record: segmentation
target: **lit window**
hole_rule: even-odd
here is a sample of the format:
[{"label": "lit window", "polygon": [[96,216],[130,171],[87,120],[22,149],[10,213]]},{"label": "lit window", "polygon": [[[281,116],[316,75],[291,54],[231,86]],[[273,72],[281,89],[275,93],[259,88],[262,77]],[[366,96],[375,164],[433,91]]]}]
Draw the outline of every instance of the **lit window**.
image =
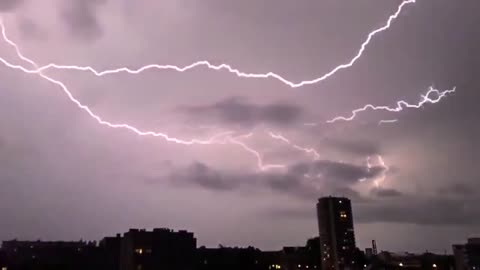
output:
[{"label": "lit window", "polygon": [[139,254],[143,254],[143,249],[135,249],[135,253]]},{"label": "lit window", "polygon": [[3,267],[0,269],[4,270],[7,270],[7,267]]}]

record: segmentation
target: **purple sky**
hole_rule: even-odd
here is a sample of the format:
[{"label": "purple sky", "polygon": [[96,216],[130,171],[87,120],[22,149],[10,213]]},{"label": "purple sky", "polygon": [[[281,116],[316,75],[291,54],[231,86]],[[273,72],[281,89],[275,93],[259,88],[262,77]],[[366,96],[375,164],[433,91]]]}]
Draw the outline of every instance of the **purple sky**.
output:
[{"label": "purple sky", "polygon": [[[0,239],[97,239],[136,227],[144,228],[167,227],[194,231],[201,245],[254,245],[263,249],[277,249],[285,245],[303,245],[307,238],[318,234],[315,212],[316,198],[326,195],[343,195],[352,198],[358,246],[366,247],[374,238],[382,250],[438,251],[451,250],[451,245],[479,232],[480,208],[478,163],[480,147],[478,75],[480,39],[478,30],[480,5],[477,0],[419,0],[405,8],[389,30],[376,36],[355,65],[318,84],[293,89],[273,79],[244,79],[224,71],[214,71],[202,67],[183,73],[165,70],[149,70],[138,75],[120,74],[102,77],[79,71],[48,70],[46,74],[64,82],[78,99],[104,118],[116,123],[128,123],[142,129],[160,131],[182,139],[205,138],[230,129],[238,135],[253,133],[240,141],[259,151],[265,164],[283,164],[286,168],[258,171],[256,156],[235,144],[197,145],[185,146],[100,125],[73,104],[58,87],[40,78],[0,66]],[[51,63],[89,65],[101,70],[123,66],[134,68],[153,63],[184,66],[199,60],[208,60],[214,64],[227,63],[245,72],[261,73],[272,71],[294,81],[313,79],[352,59],[370,31],[383,25],[402,1],[396,0],[333,0],[311,1],[272,0],[259,1],[199,0],[130,1],[126,0],[0,0],[0,10],[10,38],[18,43],[24,53],[41,65]],[[402,99],[416,104],[431,85],[442,91],[456,86],[457,91],[437,103],[399,113],[369,112],[358,115],[355,121],[325,124],[327,120],[368,104],[391,105]],[[297,145],[317,149],[318,159],[268,135],[270,131],[285,136]],[[5,42],[0,42],[0,57],[29,68]],[[398,119],[397,123],[377,125],[381,119]],[[379,154],[390,168],[386,170],[378,161]],[[372,167],[366,166],[369,155]]]}]

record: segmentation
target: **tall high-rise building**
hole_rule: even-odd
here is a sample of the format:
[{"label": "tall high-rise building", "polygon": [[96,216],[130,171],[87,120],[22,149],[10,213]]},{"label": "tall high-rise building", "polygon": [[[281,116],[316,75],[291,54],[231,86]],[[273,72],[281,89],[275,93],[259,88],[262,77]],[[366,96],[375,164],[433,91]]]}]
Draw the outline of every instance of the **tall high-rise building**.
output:
[{"label": "tall high-rise building", "polygon": [[349,199],[340,197],[325,197],[318,200],[317,207],[317,213],[319,229],[321,258],[323,270],[335,269],[334,270],[352,269],[355,264],[354,258],[356,249],[351,202]]},{"label": "tall high-rise building", "polygon": [[460,245],[453,245],[453,251],[455,259],[456,269],[459,270],[471,270],[480,269],[480,238],[469,238],[466,244]]}]

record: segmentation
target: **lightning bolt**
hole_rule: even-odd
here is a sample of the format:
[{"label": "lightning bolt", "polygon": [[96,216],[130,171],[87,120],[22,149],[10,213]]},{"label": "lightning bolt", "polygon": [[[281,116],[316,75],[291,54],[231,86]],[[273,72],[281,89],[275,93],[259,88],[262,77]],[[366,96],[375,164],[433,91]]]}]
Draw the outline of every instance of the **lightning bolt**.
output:
[{"label": "lightning bolt", "polygon": [[[254,134],[252,133],[240,136],[231,136],[235,133],[232,131],[227,131],[217,134],[206,140],[194,139],[186,140],[172,137],[163,132],[149,131],[144,131],[125,123],[113,123],[103,119],[97,115],[87,106],[83,104],[77,99],[73,95],[69,90],[67,86],[62,82],[44,74],[33,60],[23,55],[15,42],[8,38],[5,27],[0,17],[0,25],[2,28],[2,34],[3,38],[10,46],[14,48],[17,55],[20,59],[30,64],[40,71],[33,73],[61,88],[64,93],[71,102],[101,125],[116,129],[123,129],[134,133],[140,136],[149,136],[162,138],[168,142],[171,142],[184,145],[192,145],[197,144],[201,145],[222,144],[234,144],[239,146],[256,157],[258,168],[262,171],[285,168],[285,165],[275,164],[267,164],[265,165],[260,153],[241,141],[240,138],[249,138]],[[10,68],[19,70],[31,74],[29,70],[19,65],[15,65],[0,57],[0,61],[6,66]]]},{"label": "lightning bolt", "polygon": [[[397,107],[381,106],[375,106],[371,104],[368,104],[361,108],[352,111],[352,115],[348,117],[344,116],[339,116],[327,121],[327,123],[333,123],[339,121],[350,121],[354,120],[357,116],[357,114],[365,111],[370,110],[376,111],[379,110],[391,112],[398,112],[402,111],[407,108],[420,109],[424,104],[429,103],[434,104],[440,102],[443,98],[447,96],[447,94],[453,93],[456,91],[456,87],[449,90],[441,91],[437,90],[432,87],[430,87],[427,93],[423,95],[421,101],[416,104],[411,104],[403,100],[401,100],[396,103]],[[436,94],[436,98],[429,97],[433,94]]]},{"label": "lightning bolt", "polygon": [[[256,157],[257,161],[257,165],[258,167],[261,171],[265,171],[273,169],[285,169],[287,166],[283,164],[269,164],[265,165],[262,158],[261,154],[259,152],[245,144],[245,143],[237,139],[240,137],[232,138],[234,137],[227,137],[228,141],[234,144],[241,146],[243,149],[252,154]],[[254,133],[249,133],[249,134],[241,136],[241,137],[245,138],[249,138],[254,135],[252,134]]]},{"label": "lightning bolt", "polygon": [[398,119],[393,119],[389,120],[380,120],[378,124],[379,126],[383,124],[389,124],[398,122]]},{"label": "lightning bolt", "polygon": [[[415,3],[417,0],[404,0],[398,7],[395,13],[390,16],[384,25],[370,32],[358,51],[348,62],[338,65],[325,74],[313,79],[296,82],[291,81],[274,72],[262,73],[247,73],[235,68],[228,64],[222,63],[224,64],[215,65],[207,61],[199,61],[183,67],[172,65],[167,65],[151,64],[143,66],[137,69],[132,69],[125,67],[101,71],[97,71],[92,66],[62,65],[51,63],[41,67],[35,66],[35,70],[29,70],[13,65],[9,65],[12,68],[22,69],[23,72],[30,73],[40,73],[45,70],[53,68],[55,69],[70,70],[87,71],[92,73],[97,76],[102,76],[124,72],[131,74],[138,74],[149,69],[172,70],[179,72],[184,72],[198,67],[203,66],[216,71],[225,70],[239,77],[244,78],[267,79],[271,78],[277,80],[286,85],[292,88],[298,88],[303,86],[315,84],[324,81],[341,70],[349,68],[355,64],[362,55],[373,38],[378,34],[390,28],[391,25],[400,14],[405,6]],[[2,22],[1,26],[4,33],[5,28]]]},{"label": "lightning bolt", "polygon": [[307,147],[303,147],[291,142],[290,140],[280,134],[276,134],[272,132],[268,132],[269,136],[275,139],[282,141],[287,144],[293,147],[294,149],[305,152],[305,153],[310,154],[313,156],[313,160],[318,160],[320,159],[320,155],[315,149]]},{"label": "lightning bolt", "polygon": [[[383,169],[382,171],[382,175],[377,179],[374,181],[374,185],[378,188],[382,182],[383,183],[385,181],[387,173],[390,169],[389,166],[387,166],[382,156],[378,154],[377,157],[378,162]],[[367,168],[368,173],[372,167],[371,161],[370,163],[371,158],[369,155],[366,160]],[[365,180],[364,178],[363,181]]]},{"label": "lightning bolt", "polygon": [[[34,61],[22,54],[17,44],[8,38],[3,20],[0,17],[0,25],[4,41],[14,48],[17,55],[21,60],[30,64],[35,69],[28,69],[20,65],[15,65],[0,57],[0,62],[12,69],[19,70],[28,74],[35,74],[55,85],[59,87],[72,103],[92,118],[99,124],[110,128],[125,130],[136,134],[140,136],[149,136],[162,138],[166,141],[184,145],[190,145],[233,144],[239,146],[256,157],[258,168],[262,171],[273,169],[285,169],[287,165],[281,164],[265,164],[260,153],[241,140],[252,137],[253,133],[240,136],[233,136],[234,131],[228,131],[217,134],[208,139],[192,139],[186,140],[170,136],[166,133],[148,130],[141,130],[133,126],[126,123],[113,123],[102,118],[91,110],[88,106],[83,104],[71,93],[66,85],[62,82],[44,74],[44,71],[51,69],[72,70],[85,71],[90,72],[97,76],[104,76],[124,72],[131,74],[138,74],[149,69],[172,70],[180,72],[184,72],[199,67],[204,66],[210,69],[218,71],[225,70],[241,78],[247,78],[266,79],[270,78],[275,79],[292,88],[297,88],[318,83],[327,79],[341,70],[346,69],[354,65],[364,52],[374,36],[388,29],[402,11],[405,6],[415,3],[417,0],[404,0],[398,7],[395,13],[390,15],[386,23],[381,27],[376,29],[369,33],[366,39],[361,45],[356,55],[347,62],[337,66],[325,74],[315,79],[296,82],[290,81],[279,75],[273,72],[263,73],[249,73],[243,72],[227,64],[214,65],[207,61],[199,61],[189,65],[181,67],[173,65],[161,65],[155,64],[147,65],[137,69],[131,69],[127,67],[102,71],[98,71],[89,66],[60,65],[52,63],[41,67]],[[417,105],[411,105],[403,101],[397,103],[400,109],[386,107],[384,106],[376,107],[372,105],[366,105],[363,109],[398,111],[402,110],[404,105],[409,108],[417,106],[421,107],[425,102],[436,103],[447,93],[432,89],[424,96],[424,100]],[[296,149],[312,155],[315,161],[320,158],[319,154],[314,148],[303,147],[293,143],[288,139],[281,135],[270,132],[269,134],[272,138],[283,141]],[[341,120],[351,121],[361,109],[353,111],[352,118],[338,117],[328,122],[333,122]],[[429,94],[436,91],[438,95],[438,101],[429,98]],[[315,123],[307,123],[306,126],[315,126]],[[384,164],[379,155],[379,161]],[[452,92],[456,89],[451,90],[446,90]]]}]

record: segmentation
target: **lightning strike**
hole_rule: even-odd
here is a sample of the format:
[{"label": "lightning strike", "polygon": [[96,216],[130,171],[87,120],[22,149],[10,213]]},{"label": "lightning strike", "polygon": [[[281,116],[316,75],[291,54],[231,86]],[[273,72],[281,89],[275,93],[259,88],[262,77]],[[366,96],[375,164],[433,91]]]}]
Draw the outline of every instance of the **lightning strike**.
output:
[{"label": "lightning strike", "polygon": [[[327,79],[341,70],[349,68],[355,64],[361,57],[374,36],[388,29],[401,13],[404,7],[408,5],[416,2],[416,0],[404,0],[398,7],[395,13],[389,16],[388,19],[384,25],[370,32],[358,51],[348,62],[339,65],[335,67],[328,72],[314,79],[295,82],[289,80],[274,72],[262,73],[247,73],[235,68],[228,64],[222,63],[224,64],[215,65],[207,61],[199,61],[183,67],[172,65],[167,65],[151,64],[143,66],[137,69],[132,69],[125,67],[101,71],[97,71],[92,66],[62,65],[51,63],[41,67],[35,66],[35,70],[30,70],[11,65],[12,68],[22,69],[23,72],[30,73],[40,73],[48,69],[74,70],[81,71],[87,71],[92,73],[97,76],[102,76],[124,72],[131,74],[138,74],[149,69],[172,70],[179,72],[185,72],[195,68],[203,66],[209,69],[217,71],[225,70],[241,78],[266,79],[272,78],[292,88],[297,88],[318,83]],[[5,32],[5,26],[1,22],[2,32]]]},{"label": "lightning strike", "polygon": [[[0,17],[0,25],[4,41],[14,48],[17,55],[21,60],[30,64],[34,69],[28,69],[20,65],[15,65],[0,57],[0,62],[9,68],[21,71],[28,74],[35,74],[57,86],[61,89],[71,102],[101,125],[115,129],[123,129],[141,136],[162,137],[165,141],[185,145],[197,144],[201,145],[222,144],[235,144],[256,157],[258,168],[262,171],[273,169],[286,169],[286,164],[265,164],[260,153],[239,139],[242,138],[250,138],[254,133],[235,137],[233,130],[217,134],[206,140],[196,139],[186,140],[172,137],[165,133],[147,130],[141,130],[131,125],[124,123],[113,123],[103,119],[92,111],[88,106],[83,104],[72,94],[64,83],[42,73],[49,69],[73,70],[90,72],[97,76],[104,76],[124,72],[131,74],[138,74],[149,69],[172,70],[179,72],[185,72],[201,66],[217,71],[225,70],[241,78],[268,79],[275,79],[292,88],[297,88],[318,83],[327,79],[338,72],[353,66],[362,55],[374,36],[390,28],[391,25],[400,14],[405,6],[415,3],[417,0],[404,0],[398,7],[395,13],[391,15],[383,26],[370,32],[358,51],[350,61],[337,66],[324,75],[314,79],[297,82],[290,81],[273,72],[263,73],[245,73],[227,64],[214,65],[207,61],[199,61],[189,65],[181,67],[173,65],[166,65],[150,64],[137,69],[131,69],[127,67],[102,71],[98,71],[89,66],[61,65],[51,63],[41,67],[35,62],[22,54],[17,44],[8,38],[3,21]],[[426,103],[436,103],[447,94],[454,92],[456,88],[442,92],[430,87],[429,92],[423,96],[423,100],[415,106],[403,101],[399,101],[396,108],[368,105],[360,109],[352,111],[352,117],[338,117],[326,122],[331,123],[342,120],[347,121],[353,120],[359,112],[367,110],[384,110],[392,112],[397,112],[407,108],[419,108]],[[282,135],[268,132],[272,138],[283,141],[298,150],[313,155],[314,160],[318,160],[320,156],[318,152],[312,148],[303,147],[293,143]],[[380,155],[378,156],[379,162],[385,169],[382,182],[388,169]],[[432,99],[428,96],[432,93],[437,93],[437,99]],[[306,123],[305,126],[316,126],[316,123]],[[371,165],[368,158],[367,163],[370,169]]]},{"label": "lightning strike", "polygon": [[[361,108],[352,111],[351,116],[347,117],[343,116],[339,116],[327,121],[327,123],[333,123],[339,121],[350,121],[354,120],[357,116],[357,114],[365,111],[370,110],[376,111],[378,110],[390,112],[400,112],[407,108],[416,109],[420,108],[427,103],[434,104],[439,102],[445,97],[449,94],[456,92],[456,87],[449,90],[441,91],[437,90],[432,87],[430,87],[428,91],[425,95],[422,95],[422,100],[416,104],[411,104],[403,100],[398,101],[396,107],[382,106],[375,106],[371,104],[368,104]],[[432,93],[436,95],[436,98],[431,98]]]},{"label": "lightning strike", "polygon": [[294,149],[305,152],[305,153],[310,154],[313,156],[313,161],[318,160],[320,159],[320,155],[315,149],[306,147],[303,147],[293,143],[291,141],[280,134],[276,134],[272,132],[268,132],[269,136],[270,136],[275,139],[282,141],[287,144],[293,147]]},{"label": "lightning strike", "polygon": [[[228,137],[227,140],[232,143],[241,146],[243,149],[252,154],[257,158],[257,164],[258,168],[262,171],[265,171],[273,169],[285,169],[287,166],[283,164],[269,164],[265,165],[263,161],[262,157],[260,153],[254,149],[250,147],[243,142],[238,140],[239,137],[232,137]],[[249,133],[249,134],[241,136],[240,137],[247,138],[253,136],[253,133]]]},{"label": "lightning strike", "polygon": [[[152,131],[143,131],[131,125],[123,123],[121,124],[113,123],[103,119],[97,115],[87,106],[83,104],[77,99],[73,95],[69,90],[67,86],[62,82],[46,75],[39,69],[37,64],[31,59],[22,54],[17,44],[8,38],[2,19],[0,19],[0,24],[2,28],[2,34],[3,38],[10,46],[14,48],[17,55],[20,59],[32,65],[32,66],[41,71],[34,73],[37,75],[53,84],[54,84],[61,88],[64,93],[73,104],[86,113],[98,123],[104,126],[115,129],[124,129],[140,136],[150,136],[163,138],[165,141],[185,145],[192,145],[197,144],[201,145],[222,144],[228,143],[238,145],[248,152],[254,155],[257,159],[257,164],[260,170],[264,171],[272,169],[278,169],[285,168],[285,165],[279,165],[275,164],[269,165],[265,165],[259,152],[250,147],[238,139],[242,137],[246,138],[251,137],[253,133],[246,135],[233,137],[234,131],[228,131],[217,134],[206,140],[195,139],[187,140],[180,139],[170,136],[165,133]],[[31,74],[29,70],[20,65],[15,65],[0,57],[0,62],[10,68],[19,70]]]}]

